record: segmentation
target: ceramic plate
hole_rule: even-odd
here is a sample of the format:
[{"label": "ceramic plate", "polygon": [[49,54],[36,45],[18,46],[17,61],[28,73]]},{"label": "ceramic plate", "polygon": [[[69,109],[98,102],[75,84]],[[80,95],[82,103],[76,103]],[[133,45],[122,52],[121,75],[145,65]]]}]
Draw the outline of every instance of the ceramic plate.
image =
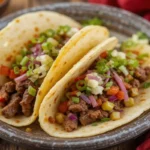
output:
[{"label": "ceramic plate", "polygon": [[[104,148],[121,143],[130,139],[138,136],[150,128],[150,112],[146,112],[146,113],[130,123],[114,130],[101,135],[91,137],[87,138],[63,139],[51,137],[44,133],[40,128],[37,121],[29,127],[32,128],[32,133],[25,132],[25,128],[16,128],[8,125],[0,121],[0,138],[10,141],[21,146],[23,145],[29,147],[41,148],[45,149],[64,150],[76,150],[78,149],[83,150],[88,147],[88,149],[92,150]],[[121,40],[122,40],[130,36],[134,33],[140,30],[146,33],[150,36],[150,24],[146,21],[139,17],[126,11],[106,6],[99,5],[95,5],[83,3],[60,3],[58,4],[52,4],[40,7],[23,10],[4,18],[0,20],[0,28],[2,28],[10,21],[14,18],[22,14],[35,11],[44,10],[50,10],[59,12],[67,15],[79,21],[82,21],[90,18],[97,17],[101,18],[105,23],[105,24],[110,30],[112,35],[116,36]]]}]

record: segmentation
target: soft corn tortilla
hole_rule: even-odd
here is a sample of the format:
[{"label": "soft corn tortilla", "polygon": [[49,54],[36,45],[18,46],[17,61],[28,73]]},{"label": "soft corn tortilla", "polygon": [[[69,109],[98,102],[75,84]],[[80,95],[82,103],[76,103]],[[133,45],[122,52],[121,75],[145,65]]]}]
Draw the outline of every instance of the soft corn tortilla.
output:
[{"label": "soft corn tortilla", "polygon": [[61,125],[56,124],[54,123],[50,123],[48,120],[49,117],[55,118],[55,114],[57,113],[57,109],[60,102],[61,98],[64,94],[66,89],[70,86],[72,81],[77,77],[86,71],[89,67],[94,61],[103,51],[112,49],[116,46],[117,42],[117,39],[113,37],[107,40],[93,49],[86,55],[76,64],[74,66],[60,81],[55,84],[55,85],[49,92],[45,97],[41,105],[39,113],[39,121],[41,126],[44,131],[50,135],[55,137],[66,138],[87,137],[96,135],[101,134],[114,129],[127,123],[133,120],[142,114],[142,113],[150,108],[150,94],[149,89],[145,89],[141,91],[141,96],[137,97],[135,106],[130,108],[125,108],[124,111],[123,115],[121,119],[116,121],[109,121],[104,123],[100,123],[96,126],[88,125],[80,127],[76,130],[72,132],[66,132]]},{"label": "soft corn tortilla", "polygon": [[[109,31],[105,27],[95,26],[89,26],[81,30],[72,37],[61,50],[61,51],[44,80],[38,92],[35,103],[33,113],[30,117],[18,116],[8,119],[1,115],[0,116],[0,120],[9,124],[17,127],[24,126],[28,125],[35,121],[38,115],[40,105],[44,97],[47,93],[55,84],[59,80],[67,73],[72,66],[92,48],[100,42],[104,41],[109,35]],[[0,61],[0,65],[5,65],[10,66],[15,59],[15,55],[19,52],[26,42],[34,37],[34,35],[42,32],[49,28],[56,29],[61,25],[68,25],[74,27],[81,28],[80,24],[68,17],[54,12],[41,11],[41,12],[32,13],[24,15],[18,18],[13,21],[5,28],[0,32],[0,52],[1,57]],[[0,85],[3,85],[6,81],[4,77],[0,76]],[[1,114],[1,107],[0,112]]]}]

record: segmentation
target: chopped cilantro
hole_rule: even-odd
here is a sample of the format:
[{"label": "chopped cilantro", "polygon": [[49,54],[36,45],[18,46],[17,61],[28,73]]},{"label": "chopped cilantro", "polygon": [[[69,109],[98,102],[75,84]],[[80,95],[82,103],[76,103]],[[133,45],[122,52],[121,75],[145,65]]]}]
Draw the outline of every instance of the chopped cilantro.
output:
[{"label": "chopped cilantro", "polygon": [[150,86],[150,82],[147,82],[143,83],[143,88],[149,88]]},{"label": "chopped cilantro", "polygon": [[106,73],[109,69],[108,65],[107,64],[107,60],[106,59],[103,59],[99,60],[96,64],[96,69],[98,73],[102,74]]},{"label": "chopped cilantro", "polygon": [[138,39],[143,39],[141,40],[145,39],[149,39],[148,35],[145,33],[141,32],[137,32],[136,34],[138,37]]},{"label": "chopped cilantro", "polygon": [[137,46],[137,43],[132,40],[133,39],[129,39],[125,41],[121,44],[121,49],[124,50],[129,50],[129,49]]},{"label": "chopped cilantro", "polygon": [[144,53],[137,56],[139,57],[136,58],[140,59],[144,59],[145,57],[149,57],[149,54],[148,53]]},{"label": "chopped cilantro", "polygon": [[103,25],[103,21],[98,18],[95,17],[95,18],[83,21],[82,25],[84,26],[93,25]]}]

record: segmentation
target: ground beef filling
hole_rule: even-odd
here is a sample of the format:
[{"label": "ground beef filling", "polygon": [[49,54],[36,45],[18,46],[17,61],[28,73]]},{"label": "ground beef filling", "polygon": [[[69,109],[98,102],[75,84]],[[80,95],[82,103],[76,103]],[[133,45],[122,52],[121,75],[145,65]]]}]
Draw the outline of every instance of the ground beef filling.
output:
[{"label": "ground beef filling", "polygon": [[[77,129],[79,125],[84,126],[85,126],[100,120],[104,118],[109,118],[111,114],[111,112],[102,110],[103,109],[99,106],[98,106],[95,108],[94,108],[89,104],[88,104],[80,98],[80,99],[79,103],[75,103],[70,100],[67,102],[68,110],[65,114],[64,112],[65,118],[62,125],[67,132],[70,132]],[[133,77],[129,76],[128,75],[128,79],[131,81],[129,83],[125,82],[125,77],[120,75],[125,84],[125,86],[129,93],[129,97],[130,95],[130,90],[133,88],[140,88],[141,84],[142,83],[147,80],[150,73],[150,67],[143,68],[139,67],[140,68],[136,69],[134,74]],[[123,109],[125,106],[123,102],[124,101],[115,101],[113,110],[121,113],[123,110]],[[106,101],[107,101],[108,97],[106,94],[102,94],[104,95],[99,95],[99,97],[102,101],[102,103]],[[71,113],[76,116],[77,116],[77,119],[73,120],[69,118],[69,114]],[[116,85],[117,85],[115,81],[113,84]],[[72,88],[74,85],[71,87]]]},{"label": "ground beef filling", "polygon": [[11,81],[6,83],[1,87],[0,94],[0,107],[2,107],[2,115],[7,118],[11,118],[17,115],[21,115],[22,114],[27,117],[31,115],[33,111],[34,101],[35,103],[35,97],[29,95],[28,90],[27,90],[29,86],[31,86],[35,87],[33,83],[31,81],[27,80],[22,83],[20,83],[16,84],[15,82]]}]

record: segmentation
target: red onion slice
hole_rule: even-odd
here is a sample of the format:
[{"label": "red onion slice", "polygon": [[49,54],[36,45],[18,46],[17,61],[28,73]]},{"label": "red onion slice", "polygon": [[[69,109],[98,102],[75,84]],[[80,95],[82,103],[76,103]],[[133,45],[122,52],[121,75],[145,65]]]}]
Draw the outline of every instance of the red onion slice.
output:
[{"label": "red onion slice", "polygon": [[75,114],[71,113],[69,113],[68,116],[69,119],[73,121],[76,121],[77,120],[77,116]]},{"label": "red onion slice", "polygon": [[114,70],[113,73],[113,74],[116,81],[120,88],[124,93],[125,94],[124,99],[124,100],[128,100],[129,98],[128,93],[124,84],[122,80],[119,76]]},{"label": "red onion slice", "polygon": [[113,96],[111,96],[107,99],[112,102],[113,102],[117,100],[118,99],[114,94]]},{"label": "red onion slice", "polygon": [[26,74],[24,74],[14,79],[16,83],[18,83],[24,81],[28,78]]},{"label": "red onion slice", "polygon": [[[107,78],[104,83],[104,86],[107,84],[110,78],[107,77]],[[109,75],[111,74],[109,70],[107,73],[107,76],[111,76]]]},{"label": "red onion slice", "polygon": [[80,98],[86,102],[86,103],[91,104],[91,102],[89,98],[84,94],[82,93],[80,96]]},{"label": "red onion slice", "polygon": [[91,102],[93,107],[97,107],[98,105],[98,104],[94,96],[92,95],[90,96],[89,97],[89,98]]}]

